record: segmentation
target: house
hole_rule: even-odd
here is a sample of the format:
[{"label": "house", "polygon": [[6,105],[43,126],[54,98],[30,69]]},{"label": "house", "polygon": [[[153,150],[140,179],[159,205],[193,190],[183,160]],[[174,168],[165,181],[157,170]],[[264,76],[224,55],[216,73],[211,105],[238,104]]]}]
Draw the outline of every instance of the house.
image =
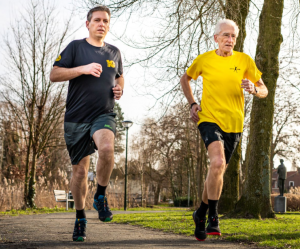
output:
[{"label": "house", "polygon": [[[287,191],[292,187],[300,187],[300,168],[296,168],[298,169],[295,171],[288,171],[287,174],[287,178],[285,181],[285,190],[287,190]],[[279,193],[278,182],[278,178],[277,169],[273,169],[272,172],[272,193]]]}]

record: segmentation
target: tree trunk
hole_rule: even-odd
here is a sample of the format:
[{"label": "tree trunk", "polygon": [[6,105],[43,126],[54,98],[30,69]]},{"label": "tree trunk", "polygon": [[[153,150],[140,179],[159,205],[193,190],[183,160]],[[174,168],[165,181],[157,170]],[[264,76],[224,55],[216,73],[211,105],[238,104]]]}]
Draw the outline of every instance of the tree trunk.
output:
[{"label": "tree trunk", "polygon": [[160,203],[158,203],[160,191],[161,189],[161,185],[160,181],[157,185],[156,189],[155,187],[154,198],[154,205],[158,205]]},{"label": "tree trunk", "polygon": [[246,27],[245,23],[249,10],[249,6],[250,0],[226,0],[225,15],[227,19],[230,19],[236,22],[240,29],[239,33],[234,50],[242,52],[243,51],[244,41],[246,37]]},{"label": "tree trunk", "polygon": [[237,202],[238,202],[239,196],[239,170],[241,151],[241,141],[235,150],[234,154],[231,159],[225,174],[224,177],[224,181],[222,193],[218,206],[218,211],[223,214],[223,213],[227,213],[234,209]]},{"label": "tree trunk", "polygon": [[28,195],[27,200],[28,204],[31,208],[35,208],[36,207],[35,203],[36,189],[36,163],[38,156],[38,150],[40,134],[41,123],[42,123],[44,112],[44,105],[39,105],[38,108],[38,112],[37,119],[35,127],[35,132],[34,137],[32,140],[32,161],[28,191]]},{"label": "tree trunk", "polygon": [[29,132],[29,138],[27,146],[26,158],[25,171],[24,192],[24,207],[22,208],[26,209],[29,205],[29,180],[30,178],[28,174],[29,173],[30,155],[31,150],[33,141],[33,124],[34,118],[33,114],[34,112],[33,105],[31,106],[30,107]]},{"label": "tree trunk", "polygon": [[30,175],[28,190],[27,201],[28,205],[30,208],[34,208],[36,207],[35,205],[36,187],[36,153],[34,149],[33,150],[32,161]]},{"label": "tree trunk", "polygon": [[248,175],[244,193],[241,199],[238,203],[235,213],[247,217],[266,218],[275,216],[271,206],[270,189],[270,162],[271,152],[272,130],[274,107],[274,103],[276,84],[279,73],[279,68],[278,55],[280,50],[280,46],[282,42],[281,27],[281,23],[283,8],[283,0],[265,0],[260,17],[260,23],[258,40],[256,52],[256,63],[258,67],[263,73],[262,78],[269,91],[267,98],[263,99],[254,98],[252,108],[250,126],[250,137],[247,149],[247,156],[246,160],[247,166],[247,173]]},{"label": "tree trunk", "polygon": [[200,144],[201,140],[199,132],[196,132],[196,164],[197,170],[196,168],[197,188],[198,200],[197,204],[195,201],[194,205],[195,207],[199,206],[202,199],[202,189],[201,184],[202,186],[202,177],[203,179],[202,173],[203,175],[201,168],[201,161]]},{"label": "tree trunk", "polygon": [[[239,198],[239,173],[241,153],[241,140],[239,144],[234,152],[227,168],[224,178],[223,189],[218,208],[220,213],[226,213],[232,210],[235,206]],[[227,0],[225,13],[227,18],[235,21],[239,27],[240,30],[239,33],[234,50],[241,52],[243,51],[244,39],[245,41],[246,33],[245,21],[249,11],[249,4],[250,0]]]}]

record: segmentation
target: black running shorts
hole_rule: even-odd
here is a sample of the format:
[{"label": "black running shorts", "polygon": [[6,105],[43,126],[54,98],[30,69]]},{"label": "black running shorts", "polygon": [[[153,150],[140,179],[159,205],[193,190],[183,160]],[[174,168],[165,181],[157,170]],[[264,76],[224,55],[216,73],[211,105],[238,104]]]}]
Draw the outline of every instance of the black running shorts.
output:
[{"label": "black running shorts", "polygon": [[198,127],[199,130],[202,138],[205,144],[206,148],[208,148],[209,144],[210,144],[215,141],[220,141],[223,143],[224,147],[225,156],[226,160],[226,164],[228,164],[233,153],[237,146],[239,142],[241,137],[241,133],[227,133],[221,130],[221,129],[217,124],[208,122],[202,122]]},{"label": "black running shorts", "polygon": [[97,148],[94,142],[92,137],[94,133],[98,130],[103,129],[107,129],[111,130],[116,135],[116,123],[115,118],[116,114],[114,113],[102,114],[90,123],[82,123],[64,122],[64,136],[67,147],[68,152],[71,159],[72,165],[77,165],[80,161],[80,160],[89,155],[94,153]]}]

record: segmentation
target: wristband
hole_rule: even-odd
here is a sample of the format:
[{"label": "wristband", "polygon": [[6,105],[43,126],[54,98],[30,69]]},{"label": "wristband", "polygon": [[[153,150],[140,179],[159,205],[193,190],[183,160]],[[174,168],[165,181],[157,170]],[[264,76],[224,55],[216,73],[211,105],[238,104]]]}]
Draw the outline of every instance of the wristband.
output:
[{"label": "wristband", "polygon": [[258,92],[256,86],[254,86],[255,91],[254,95],[256,95]]},{"label": "wristband", "polygon": [[195,102],[193,102],[190,107],[192,110],[193,105],[197,104],[196,105],[198,104]]}]

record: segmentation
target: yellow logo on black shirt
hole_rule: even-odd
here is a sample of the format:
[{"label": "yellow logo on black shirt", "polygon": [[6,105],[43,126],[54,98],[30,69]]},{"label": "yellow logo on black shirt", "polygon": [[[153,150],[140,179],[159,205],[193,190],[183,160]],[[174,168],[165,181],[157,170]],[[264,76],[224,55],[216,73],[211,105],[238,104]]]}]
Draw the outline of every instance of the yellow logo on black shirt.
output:
[{"label": "yellow logo on black shirt", "polygon": [[59,55],[55,61],[60,61],[61,59],[61,55]]},{"label": "yellow logo on black shirt", "polygon": [[111,60],[106,60],[107,62],[107,67],[110,67],[115,68],[115,62],[113,60],[109,61]]}]

